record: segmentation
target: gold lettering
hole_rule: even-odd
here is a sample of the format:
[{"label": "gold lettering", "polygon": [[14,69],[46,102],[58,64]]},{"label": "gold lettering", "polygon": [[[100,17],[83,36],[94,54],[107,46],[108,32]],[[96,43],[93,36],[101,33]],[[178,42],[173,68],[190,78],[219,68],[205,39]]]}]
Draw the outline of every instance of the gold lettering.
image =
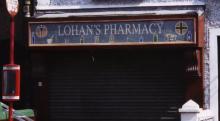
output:
[{"label": "gold lettering", "polygon": [[64,33],[61,33],[61,25],[58,25],[58,36],[64,36]]},{"label": "gold lettering", "polygon": [[104,33],[106,36],[108,32],[109,34],[110,26],[107,24],[105,24],[104,27]]},{"label": "gold lettering", "polygon": [[130,31],[131,27],[130,24],[125,24],[125,30],[126,36],[128,34],[132,34],[131,29]]},{"label": "gold lettering", "polygon": [[162,29],[163,23],[161,22],[162,23],[157,23],[157,24],[159,31],[158,33],[161,34],[162,33]]},{"label": "gold lettering", "polygon": [[82,27],[81,25],[80,30],[80,35],[86,35],[83,25]]},{"label": "gold lettering", "polygon": [[110,24],[110,31],[111,33],[109,34],[113,35],[117,34],[117,25],[115,24]]},{"label": "gold lettering", "polygon": [[67,36],[71,35],[71,27],[69,25],[65,25],[64,28],[64,34]]},{"label": "gold lettering", "polygon": [[131,24],[133,25],[133,33],[135,34],[139,34],[140,36],[141,32],[141,28],[140,30],[141,25],[139,24],[136,26],[135,24]]},{"label": "gold lettering", "polygon": [[93,26],[93,25],[88,26],[90,25],[86,25],[87,30],[86,28],[87,32],[86,30],[86,35],[90,35],[88,34],[93,35],[93,28],[92,30]]},{"label": "gold lettering", "polygon": [[149,30],[151,34],[157,34],[155,33],[161,34],[162,32],[161,28],[162,24],[163,23],[153,23],[149,25]]},{"label": "gold lettering", "polygon": [[148,28],[146,24],[145,23],[141,31],[141,34],[149,34]]},{"label": "gold lettering", "polygon": [[95,33],[96,35],[100,35],[101,34],[101,30],[100,27],[102,26],[98,25],[94,25],[96,32]]},{"label": "gold lettering", "polygon": [[[156,34],[155,26],[156,24],[155,23],[151,23],[149,26],[149,30],[151,34]],[[153,28],[154,28],[154,29],[153,30]]]},{"label": "gold lettering", "polygon": [[118,34],[120,34],[124,35],[124,33],[125,35],[124,30],[122,25],[119,25],[118,32]]},{"label": "gold lettering", "polygon": [[74,25],[76,26],[72,25],[72,35],[80,35],[78,29],[78,25]]}]

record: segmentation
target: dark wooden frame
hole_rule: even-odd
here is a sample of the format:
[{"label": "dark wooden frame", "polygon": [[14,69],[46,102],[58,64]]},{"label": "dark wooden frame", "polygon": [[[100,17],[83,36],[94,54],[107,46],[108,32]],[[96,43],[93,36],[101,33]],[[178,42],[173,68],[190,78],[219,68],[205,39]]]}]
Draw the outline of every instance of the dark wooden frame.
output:
[{"label": "dark wooden frame", "polygon": [[198,50],[197,48],[198,52],[197,55],[198,61],[198,65],[199,69],[198,70],[200,74],[201,77],[199,81],[200,81],[200,85],[199,86],[202,93],[201,101],[202,101],[200,105],[203,107],[205,106],[204,91],[204,69],[205,71],[204,66],[204,45],[205,45],[204,41],[205,37],[204,39],[205,30],[204,32],[205,19],[204,15],[200,15],[202,16],[198,16],[198,21],[197,19],[198,27],[198,33],[197,31],[198,41],[197,39],[198,43]]}]

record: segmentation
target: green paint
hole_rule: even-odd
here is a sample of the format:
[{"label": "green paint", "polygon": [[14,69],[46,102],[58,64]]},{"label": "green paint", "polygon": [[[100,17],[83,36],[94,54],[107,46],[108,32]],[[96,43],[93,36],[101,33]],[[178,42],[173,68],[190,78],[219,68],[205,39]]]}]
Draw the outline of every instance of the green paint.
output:
[{"label": "green paint", "polygon": [[22,110],[16,110],[15,113],[19,115],[23,115],[29,117],[34,117],[34,113],[32,109],[24,109]]},{"label": "green paint", "polygon": [[153,34],[153,42],[158,42],[159,40],[158,34]]},{"label": "green paint", "polygon": [[0,101],[0,120],[6,120],[7,118],[6,117],[6,113],[3,111],[2,104]]},{"label": "green paint", "polygon": [[[24,109],[20,110],[16,110],[15,112],[15,115],[20,116],[34,117],[35,115],[34,116],[34,111],[31,109]],[[7,120],[8,118],[8,112],[4,112],[2,107],[2,103],[0,101],[0,121],[3,120]]]}]

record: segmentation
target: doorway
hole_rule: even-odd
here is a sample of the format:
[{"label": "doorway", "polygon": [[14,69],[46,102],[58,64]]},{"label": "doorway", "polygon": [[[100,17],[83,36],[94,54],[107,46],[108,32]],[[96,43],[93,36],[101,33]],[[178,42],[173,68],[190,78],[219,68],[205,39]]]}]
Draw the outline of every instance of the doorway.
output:
[{"label": "doorway", "polygon": [[48,96],[49,120],[54,121],[59,121],[63,120],[67,121],[71,121],[75,120],[80,121],[131,121],[135,120],[140,121],[161,121],[165,120],[174,121],[180,120],[178,109],[185,101],[185,91],[186,85],[184,81],[184,67],[183,50],[168,49],[161,50],[151,49],[112,49],[102,50],[98,49],[91,51],[74,51],[62,52],[54,54],[50,53],[47,57],[48,73]]}]

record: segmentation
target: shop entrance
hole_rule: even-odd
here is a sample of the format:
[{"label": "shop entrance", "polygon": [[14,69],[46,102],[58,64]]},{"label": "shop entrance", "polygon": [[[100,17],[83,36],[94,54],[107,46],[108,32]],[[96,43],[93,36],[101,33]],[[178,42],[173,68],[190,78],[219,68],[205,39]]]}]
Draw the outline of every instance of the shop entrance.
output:
[{"label": "shop entrance", "polygon": [[162,50],[152,49],[98,49],[96,50],[87,50],[62,52],[54,54],[55,53],[51,53],[47,56],[48,74],[48,94],[49,116],[49,121],[180,121],[178,110],[185,102],[185,96],[186,84],[184,80],[184,61],[183,57],[184,51],[180,49],[166,49]]}]

